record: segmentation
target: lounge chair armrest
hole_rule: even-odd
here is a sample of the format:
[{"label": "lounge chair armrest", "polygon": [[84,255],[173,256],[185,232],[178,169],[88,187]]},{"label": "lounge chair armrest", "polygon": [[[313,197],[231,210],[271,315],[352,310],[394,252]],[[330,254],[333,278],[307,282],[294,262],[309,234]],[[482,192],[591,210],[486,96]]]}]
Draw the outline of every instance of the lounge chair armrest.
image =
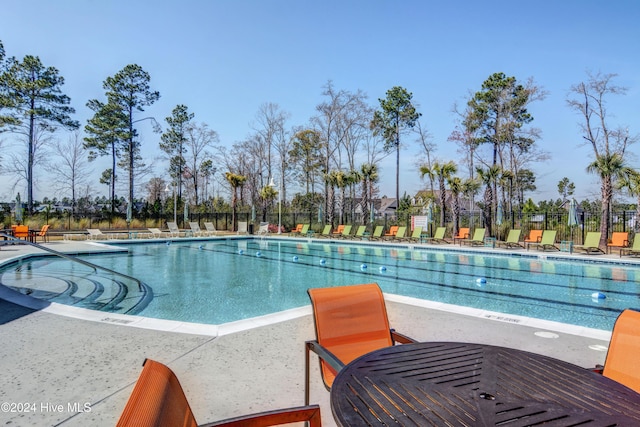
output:
[{"label": "lounge chair armrest", "polygon": [[391,333],[393,341],[396,342],[404,344],[416,343],[417,341],[403,334],[397,332],[393,329],[391,329]]},{"label": "lounge chair armrest", "polygon": [[315,353],[330,366],[337,372],[338,372],[346,365],[341,361],[332,353],[317,342],[318,341],[312,340],[314,341],[306,341],[306,345],[307,349],[312,351]]},{"label": "lounge chair armrest", "polygon": [[597,364],[594,368],[590,368],[591,371],[601,374],[603,373],[604,367],[603,365]]},{"label": "lounge chair armrest", "polygon": [[238,427],[250,425],[255,427],[279,425],[283,424],[308,421],[311,427],[321,427],[321,421],[320,408],[317,404],[298,407],[271,411],[228,419],[203,425],[200,427],[211,427],[215,426]]}]

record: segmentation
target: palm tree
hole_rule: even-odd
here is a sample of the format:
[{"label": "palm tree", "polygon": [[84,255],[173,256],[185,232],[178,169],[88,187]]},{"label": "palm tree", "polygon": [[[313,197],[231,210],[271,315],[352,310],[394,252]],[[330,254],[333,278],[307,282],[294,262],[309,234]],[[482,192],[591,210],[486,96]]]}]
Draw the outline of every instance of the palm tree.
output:
[{"label": "palm tree", "polygon": [[362,186],[362,201],[363,221],[363,225],[368,223],[370,216],[369,206],[373,198],[372,189],[373,191],[373,182],[377,181],[378,177],[378,170],[375,164],[366,163],[361,165],[360,174]]},{"label": "palm tree", "polygon": [[262,214],[262,221],[266,221],[267,209],[271,203],[277,196],[277,192],[274,187],[270,185],[265,185],[260,191],[260,196],[263,201],[262,206],[263,213]]},{"label": "palm tree", "polygon": [[606,246],[609,232],[610,214],[611,204],[613,196],[614,182],[626,179],[636,174],[634,170],[628,166],[620,154],[616,153],[608,153],[603,155],[598,155],[594,161],[587,166],[587,172],[595,174],[599,176],[601,180],[601,187],[602,201],[600,230],[601,234],[600,246]]},{"label": "palm tree", "polygon": [[427,176],[429,180],[429,185],[432,196],[434,193],[434,188],[433,184],[436,178],[437,174],[436,170],[434,169],[433,165],[426,164],[420,167],[421,177]]},{"label": "palm tree", "polygon": [[247,179],[247,176],[240,175],[230,172],[226,172],[225,177],[229,183],[232,188],[232,228],[235,232],[236,228],[236,215],[237,193],[237,188],[243,186]]},{"label": "palm tree", "polygon": [[326,222],[333,225],[333,222],[335,214],[335,188],[337,184],[337,170],[333,170],[326,174],[325,175],[325,182],[327,190],[327,201],[326,218]]},{"label": "palm tree", "polygon": [[338,200],[339,223],[344,225],[344,212],[345,198],[346,188],[348,185],[348,175],[344,171],[338,170],[333,171],[335,179],[335,185],[340,191],[340,196]]},{"label": "palm tree", "polygon": [[620,179],[616,184],[616,188],[621,189],[626,189],[628,194],[632,197],[636,197],[636,214],[634,227],[634,231],[636,234],[640,232],[640,174],[638,171],[634,171],[634,173],[626,176]]},{"label": "palm tree", "polygon": [[467,178],[463,183],[462,193],[469,199],[469,205],[470,203],[469,209],[470,213],[474,207],[474,197],[478,192],[481,186],[482,185],[480,181],[474,178]]},{"label": "palm tree", "polygon": [[350,196],[349,210],[351,214],[352,221],[354,221],[355,215],[355,204],[356,190],[356,186],[361,180],[361,176],[359,170],[351,169],[347,175],[347,180],[349,188]]},{"label": "palm tree", "polygon": [[451,192],[452,198],[453,229],[453,234],[454,236],[458,235],[458,230],[460,210],[459,197],[460,193],[463,192],[464,184],[462,180],[459,177],[455,176],[448,179],[448,184]]},{"label": "palm tree", "polygon": [[421,177],[433,173],[437,176],[439,183],[440,215],[440,226],[445,226],[446,196],[445,181],[457,172],[457,165],[452,161],[444,163],[436,162],[433,164],[431,169],[425,166],[420,167]]}]

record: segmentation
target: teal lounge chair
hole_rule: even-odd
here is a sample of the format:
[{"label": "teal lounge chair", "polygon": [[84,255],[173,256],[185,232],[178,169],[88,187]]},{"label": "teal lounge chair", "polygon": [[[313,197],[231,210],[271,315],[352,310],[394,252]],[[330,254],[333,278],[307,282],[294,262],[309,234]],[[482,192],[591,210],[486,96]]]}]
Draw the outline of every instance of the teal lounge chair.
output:
[{"label": "teal lounge chair", "polygon": [[574,250],[579,251],[583,251],[588,254],[597,254],[604,253],[604,251],[600,249],[599,245],[601,236],[601,232],[588,232],[585,238],[584,245],[574,245]]}]

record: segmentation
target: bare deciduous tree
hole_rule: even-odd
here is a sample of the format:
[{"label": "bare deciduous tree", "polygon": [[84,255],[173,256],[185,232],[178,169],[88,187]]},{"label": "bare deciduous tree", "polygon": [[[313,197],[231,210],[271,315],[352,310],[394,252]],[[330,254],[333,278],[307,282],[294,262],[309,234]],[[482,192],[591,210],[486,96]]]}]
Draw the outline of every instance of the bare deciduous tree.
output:
[{"label": "bare deciduous tree", "polygon": [[583,143],[592,149],[594,157],[592,162],[587,166],[587,170],[598,175],[601,181],[602,214],[600,227],[601,235],[600,246],[606,246],[610,225],[611,211],[611,204],[616,179],[623,178],[628,171],[628,167],[625,162],[627,149],[629,145],[637,141],[639,137],[630,135],[628,128],[611,124],[607,109],[607,99],[614,95],[626,95],[627,89],[612,83],[617,74],[593,74],[589,72],[587,81],[572,86],[570,90],[570,96],[567,101],[569,106],[581,116],[582,120],[581,124]]},{"label": "bare deciduous tree", "polygon": [[87,153],[83,146],[84,142],[78,132],[73,132],[66,141],[57,140],[53,146],[54,161],[50,162],[50,169],[53,173],[53,183],[55,190],[63,195],[71,193],[72,213],[75,214],[76,210],[76,204],[79,189],[87,184],[88,178],[92,171],[89,169]]}]

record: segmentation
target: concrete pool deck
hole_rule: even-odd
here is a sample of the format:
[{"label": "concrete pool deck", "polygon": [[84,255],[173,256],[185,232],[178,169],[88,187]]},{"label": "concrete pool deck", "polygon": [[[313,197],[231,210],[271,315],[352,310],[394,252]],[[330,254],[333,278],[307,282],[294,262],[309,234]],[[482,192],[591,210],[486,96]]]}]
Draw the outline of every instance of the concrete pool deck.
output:
[{"label": "concrete pool deck", "polygon": [[[61,307],[36,309],[13,303],[0,295],[0,367],[2,381],[0,393],[0,424],[15,426],[114,426],[141,370],[142,361],[147,357],[168,364],[178,376],[198,421],[202,423],[254,412],[304,404],[304,341],[315,338],[310,307],[299,309],[278,317],[211,328],[185,325],[149,321],[133,327],[103,312],[89,320],[76,311],[62,315],[57,311]],[[413,301],[388,295],[387,304],[391,326],[417,340],[464,341],[500,345],[539,353],[587,367],[604,362],[610,334],[606,332],[458,307],[435,304],[415,305]],[[322,406],[323,425],[334,426],[328,394],[323,387],[317,367],[317,359],[312,356],[312,380],[311,401]],[[106,245],[86,242],[56,241],[46,245],[56,250],[69,253],[111,249]],[[26,245],[13,245],[0,248],[0,262],[40,250]]]}]

